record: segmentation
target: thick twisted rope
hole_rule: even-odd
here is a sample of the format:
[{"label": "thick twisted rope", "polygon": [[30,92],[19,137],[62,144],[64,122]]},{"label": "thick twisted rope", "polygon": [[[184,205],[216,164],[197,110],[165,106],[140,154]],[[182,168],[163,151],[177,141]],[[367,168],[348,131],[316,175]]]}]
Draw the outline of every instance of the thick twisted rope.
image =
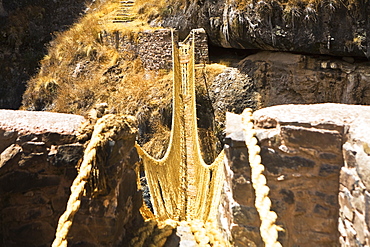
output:
[{"label": "thick twisted rope", "polygon": [[74,216],[79,209],[81,202],[81,198],[85,189],[85,186],[88,182],[91,175],[92,169],[97,160],[99,153],[103,147],[105,147],[109,140],[117,138],[117,136],[122,135],[122,131],[127,129],[127,122],[125,117],[108,114],[98,120],[96,124],[90,141],[85,150],[82,164],[81,164],[78,175],[73,182],[71,188],[71,194],[69,198],[65,212],[61,216],[59,220],[54,242],[53,241],[52,247],[67,247],[67,236],[72,224]]},{"label": "thick twisted rope", "polygon": [[255,133],[256,133],[253,129],[252,114],[252,110],[248,108],[242,113],[245,139],[246,145],[248,149],[251,171],[252,183],[255,190],[256,197],[255,201],[255,205],[260,217],[261,221],[260,231],[262,239],[265,243],[265,246],[272,247],[279,247],[283,246],[278,242],[278,232],[283,229],[275,224],[277,218],[277,214],[273,211],[270,210],[271,206],[271,201],[268,196],[269,192],[269,188],[266,184],[266,178],[263,173],[265,168],[261,162],[260,152],[260,148],[257,144],[257,140],[255,137]]},{"label": "thick twisted rope", "polygon": [[129,246],[134,247],[141,247],[145,246],[154,247],[160,247],[164,246],[166,242],[168,237],[172,234],[174,229],[178,224],[178,222],[169,219],[161,222],[154,219],[148,219],[144,224],[144,226],[139,229],[135,237],[131,241]]},{"label": "thick twisted rope", "polygon": [[206,247],[227,247],[231,245],[224,239],[222,234],[219,230],[217,223],[213,222],[209,222],[205,223],[201,220],[187,221],[175,221],[170,219],[163,221],[158,221],[154,219],[147,219],[143,227],[138,230],[136,235],[131,241],[129,246],[134,247],[141,247],[145,246],[154,247],[160,247],[164,246],[169,236],[173,234],[173,230],[178,226],[186,226],[190,228],[190,233],[194,236],[197,246]]}]

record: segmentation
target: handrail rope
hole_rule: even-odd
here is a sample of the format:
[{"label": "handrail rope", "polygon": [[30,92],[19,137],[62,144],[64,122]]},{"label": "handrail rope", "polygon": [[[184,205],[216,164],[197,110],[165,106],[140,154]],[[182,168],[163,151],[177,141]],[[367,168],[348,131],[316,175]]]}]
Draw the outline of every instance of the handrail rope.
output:
[{"label": "handrail rope", "polygon": [[73,182],[71,188],[71,194],[68,200],[65,212],[60,216],[54,240],[51,247],[67,247],[67,236],[71,227],[75,215],[80,208],[81,198],[84,192],[86,183],[88,183],[94,164],[97,160],[98,155],[97,151],[104,147],[109,140],[117,136],[123,128],[124,118],[120,116],[116,116],[112,114],[108,114],[99,119],[95,124],[91,139],[84,152],[84,157],[77,176]]},{"label": "handrail rope", "polygon": [[[163,224],[165,219],[183,222],[187,218],[189,224],[195,224],[192,228],[195,237],[200,246],[228,246],[228,242],[224,238],[222,232],[218,229],[217,214],[224,177],[224,154],[223,150],[211,165],[207,165],[204,161],[200,150],[197,127],[195,96],[194,51],[194,34],[188,35],[193,37],[193,42],[189,44],[180,43],[178,47],[173,40],[173,66],[174,70],[173,101],[174,102],[170,143],[163,158],[159,160],[153,158],[136,143],[136,147],[139,155],[143,160],[149,188],[152,196],[152,202],[155,213],[154,217],[148,220],[132,240],[131,246],[152,245],[157,231],[153,223],[154,218],[158,220],[157,224]],[[192,181],[189,185],[189,169],[188,165],[192,165],[191,176]],[[156,247],[165,242],[164,237]]]},{"label": "handrail rope", "polygon": [[147,219],[144,224],[137,232],[134,238],[130,241],[129,246],[132,247],[138,247],[147,246],[160,247],[164,246],[169,236],[173,234],[173,230],[178,226],[184,226],[189,227],[190,232],[189,233],[193,235],[196,242],[198,246],[207,247],[207,246],[222,247],[227,247],[231,245],[226,241],[214,222],[209,222],[205,223],[201,220],[183,221],[176,221],[168,219],[164,221],[158,221],[154,219]]},{"label": "handrail rope", "polygon": [[275,224],[277,218],[277,214],[273,211],[270,210],[271,206],[271,201],[268,195],[270,190],[266,183],[266,178],[263,172],[265,168],[263,164],[261,163],[260,148],[257,144],[257,140],[255,136],[256,132],[253,130],[252,113],[252,109],[248,108],[243,111],[242,116],[243,126],[244,130],[245,142],[248,149],[250,166],[251,168],[251,175],[253,187],[255,190],[256,199],[255,200],[255,206],[259,214],[261,221],[260,231],[262,239],[267,247],[279,247],[283,246],[278,241],[278,232],[284,230]]},{"label": "handrail rope", "polygon": [[166,243],[167,239],[173,232],[173,231],[177,226],[179,222],[168,219],[164,221],[158,221],[154,219],[149,219],[145,221],[144,226],[140,228],[137,232],[136,236],[130,241],[129,246],[136,247],[148,246],[151,247],[162,247]]}]

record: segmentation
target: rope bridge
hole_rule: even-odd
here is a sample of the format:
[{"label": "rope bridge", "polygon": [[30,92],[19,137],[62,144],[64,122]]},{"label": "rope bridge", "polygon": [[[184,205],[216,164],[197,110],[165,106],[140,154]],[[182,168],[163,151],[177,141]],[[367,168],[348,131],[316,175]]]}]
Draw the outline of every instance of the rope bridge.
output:
[{"label": "rope bridge", "polygon": [[[154,216],[149,218],[131,241],[131,246],[163,246],[169,236],[173,233],[173,229],[179,226],[189,226],[199,246],[230,246],[229,242],[225,240],[222,233],[218,228],[217,217],[224,180],[224,152],[221,152],[211,165],[207,165],[202,158],[198,136],[195,95],[195,76],[194,41],[194,32],[190,42],[176,44],[173,40],[173,108],[171,133],[169,145],[163,159],[154,159],[136,143],[136,148],[143,161],[145,173],[151,195],[154,212]],[[91,175],[99,147],[112,138],[116,137],[124,120],[119,117],[107,115],[97,122],[90,142],[86,149],[82,164],[77,177],[71,187],[71,195],[68,201],[66,212],[60,217],[53,247],[67,246],[67,235],[73,221],[74,214],[78,211],[84,188]],[[246,110],[243,114],[246,142],[249,152],[249,157],[252,173],[252,180],[256,195],[256,207],[261,219],[261,236],[267,246],[278,247],[282,245],[277,241],[279,228],[275,223],[277,217],[276,213],[270,210],[271,202],[268,197],[269,189],[266,184],[266,178],[262,173],[264,169],[259,154],[260,149],[257,145],[257,140],[254,135],[251,110]]]},{"label": "rope bridge", "polygon": [[154,159],[138,145],[136,146],[139,154],[142,157],[150,191],[153,199],[153,206],[156,216],[160,220],[172,219],[173,220],[190,220],[199,219],[205,222],[216,215],[224,179],[223,164],[224,152],[220,154],[213,164],[207,165],[203,160],[200,150],[200,146],[198,138],[195,95],[194,56],[194,41],[190,44],[180,43],[178,47],[173,41],[173,71],[174,75],[173,90],[173,106],[172,127],[169,146],[163,158],[159,160]]},{"label": "rope bridge", "polygon": [[[217,228],[217,215],[224,178],[224,155],[222,151],[211,165],[207,165],[202,158],[198,137],[195,95],[195,83],[194,34],[193,32],[192,43],[173,43],[173,109],[171,135],[168,148],[163,158],[158,160],[152,157],[138,145],[135,146],[143,160],[144,168],[152,200],[153,207],[156,219],[162,224],[166,222],[173,222],[170,224],[189,224],[198,244],[202,246],[226,246],[230,245],[223,238],[222,234]],[[145,241],[145,236],[153,230],[152,223],[148,223],[148,227],[144,227],[144,236],[140,235],[131,241],[133,246],[142,246]]]}]

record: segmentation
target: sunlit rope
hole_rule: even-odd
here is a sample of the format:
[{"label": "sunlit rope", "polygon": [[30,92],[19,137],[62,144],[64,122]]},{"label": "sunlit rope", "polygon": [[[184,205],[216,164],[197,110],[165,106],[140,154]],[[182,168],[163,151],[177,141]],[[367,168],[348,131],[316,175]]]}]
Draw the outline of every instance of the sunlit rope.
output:
[{"label": "sunlit rope", "polygon": [[252,113],[252,109],[247,108],[243,112],[242,116],[243,120],[244,133],[246,145],[248,147],[249,159],[251,170],[251,174],[252,182],[256,197],[255,202],[255,206],[259,214],[261,221],[260,231],[262,239],[267,247],[279,247],[283,246],[278,242],[278,232],[283,229],[275,224],[277,218],[277,214],[273,211],[270,210],[271,206],[271,201],[268,196],[269,192],[269,188],[266,184],[266,178],[263,173],[265,168],[263,164],[261,164],[260,148],[257,144],[257,140],[255,136],[255,130],[253,130]]},{"label": "sunlit rope", "polygon": [[[99,119],[95,124],[91,139],[84,152],[84,157],[77,176],[73,182],[71,188],[71,194],[68,200],[66,209],[59,219],[54,241],[51,247],[67,247],[67,236],[73,222],[74,216],[79,209],[81,202],[81,198],[85,189],[85,185],[88,183],[93,167],[97,160],[103,147],[105,147],[110,140],[116,139],[123,135],[123,131],[133,131],[130,126],[127,126],[126,117],[109,114]],[[132,132],[127,134],[133,134]]]}]

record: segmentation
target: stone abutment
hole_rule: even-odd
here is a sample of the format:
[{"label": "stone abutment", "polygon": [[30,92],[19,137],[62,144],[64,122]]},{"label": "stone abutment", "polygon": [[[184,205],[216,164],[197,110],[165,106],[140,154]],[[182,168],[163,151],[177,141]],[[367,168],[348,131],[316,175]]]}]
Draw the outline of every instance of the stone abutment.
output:
[{"label": "stone abutment", "polygon": [[[269,197],[272,201],[272,208],[278,215],[277,224],[283,227],[285,231],[279,232],[279,241],[285,246],[365,246],[369,244],[369,220],[370,215],[369,206],[369,166],[370,162],[368,146],[370,139],[366,131],[370,127],[368,110],[369,106],[361,106],[334,104],[318,104],[316,105],[287,105],[271,107],[256,111],[254,115],[257,138],[261,147],[262,162],[265,166],[265,174],[270,191]],[[251,182],[251,173],[248,160],[248,151],[245,147],[240,115],[227,113],[226,146],[229,190],[224,203],[230,210],[229,221],[231,232],[237,246],[247,246],[249,240],[258,246],[262,246],[259,230],[259,217],[254,205],[255,194]]]},{"label": "stone abutment", "polygon": [[[370,168],[370,138],[367,134],[370,126],[370,107],[338,104],[319,104],[315,105],[287,105],[270,107],[254,112],[255,125],[268,185],[270,189],[271,209],[278,214],[277,223],[285,230],[279,233],[279,240],[283,246],[369,246],[370,204]],[[70,192],[70,186],[77,173],[76,167],[83,154],[84,144],[77,141],[77,129],[84,119],[80,116],[54,113],[13,111],[1,110],[0,115],[0,242],[2,246],[50,246],[54,236],[59,216],[64,212]],[[112,142],[108,163],[105,168],[108,188],[106,192],[95,197],[84,196],[80,209],[75,218],[68,240],[71,246],[115,246],[129,243],[131,233],[143,223],[139,211],[142,201],[140,192],[137,187],[134,165],[138,159],[137,154],[133,147],[135,138],[131,136],[124,141]],[[259,230],[260,219],[254,205],[255,193],[252,186],[247,150],[245,146],[240,115],[228,113],[225,144],[227,174],[220,214],[223,229],[232,237],[234,246],[263,246]]]}]

